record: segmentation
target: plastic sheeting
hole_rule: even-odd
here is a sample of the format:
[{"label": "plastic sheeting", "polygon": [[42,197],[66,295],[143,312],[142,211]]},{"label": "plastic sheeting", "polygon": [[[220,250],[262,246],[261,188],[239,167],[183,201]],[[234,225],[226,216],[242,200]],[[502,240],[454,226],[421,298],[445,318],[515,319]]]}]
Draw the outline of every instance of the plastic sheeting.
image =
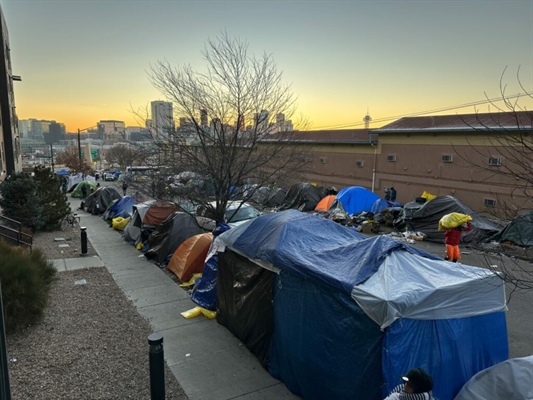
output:
[{"label": "plastic sheeting", "polygon": [[404,319],[398,320],[385,331],[385,338],[382,351],[383,357],[383,369],[385,385],[383,392],[383,396],[389,393],[397,384],[402,383],[400,377],[414,366],[423,368],[429,372],[435,383],[433,394],[439,400],[451,400],[469,378],[481,370],[504,360],[508,358],[507,333],[505,315],[501,312],[466,318],[435,320],[420,320]]},{"label": "plastic sheeting", "polygon": [[[216,296],[218,261],[218,244],[212,241],[208,252],[203,270],[202,277],[196,281],[191,294],[191,299],[200,306],[209,310],[215,311],[217,303]],[[231,228],[227,224],[221,223],[212,233],[215,238]]]},{"label": "plastic sheeting", "polygon": [[249,222],[244,226],[233,229],[216,239],[223,246],[228,246],[233,250],[254,260],[262,260],[261,265],[267,268],[266,262],[276,267],[292,271],[296,274],[321,281],[350,295],[354,286],[371,276],[379,267],[387,255],[393,251],[400,249],[435,259],[439,258],[384,236],[369,238],[353,230],[326,219],[294,210],[264,215]]},{"label": "plastic sheeting", "polygon": [[352,400],[378,400],[382,383],[381,360],[381,345],[383,333],[345,293],[332,290],[315,280],[306,279],[289,273],[281,272],[276,278],[274,286],[274,330],[268,365],[269,372],[276,378],[282,380],[289,390],[307,400],[341,399]]},{"label": "plastic sheeting", "polygon": [[274,274],[252,263],[246,258],[232,252],[227,252],[219,254],[219,260],[217,284],[217,321],[228,328],[235,336],[239,338],[264,366],[266,365],[268,351],[271,339],[273,324],[272,285]]},{"label": "plastic sheeting", "polygon": [[280,208],[281,210],[294,209],[298,209],[302,211],[313,211],[323,196],[323,191],[309,183],[299,183],[292,186],[287,193],[283,203]]},{"label": "plastic sheeting", "polygon": [[533,247],[533,211],[529,211],[515,217],[504,229],[486,241],[509,242],[515,245],[526,247]]},{"label": "plastic sheeting", "polygon": [[379,326],[385,328],[400,318],[425,319],[438,319],[461,318],[496,312],[506,311],[504,281],[494,273],[488,270],[439,260],[424,259],[417,255],[395,250],[385,259],[377,271],[365,282],[352,288],[352,297]]},{"label": "plastic sheeting", "polygon": [[478,400],[495,399],[516,400],[533,399],[533,355],[527,357],[515,358],[507,360],[481,371],[471,378],[462,388],[455,398],[455,400]]},{"label": "plastic sheeting", "polygon": [[195,217],[183,212],[176,212],[171,215],[151,232],[146,241],[147,249],[145,252],[145,257],[152,260],[160,264],[170,255],[174,253],[179,246],[187,239],[191,237],[205,232],[199,225]]},{"label": "plastic sheeting", "polygon": [[425,240],[434,241],[444,243],[444,232],[438,230],[438,224],[440,219],[445,215],[454,212],[470,215],[472,219],[471,223],[473,227],[471,231],[465,232],[462,236],[463,243],[477,243],[501,230],[501,226],[485,217],[477,213],[453,196],[448,195],[438,197],[426,203],[418,210],[413,215],[409,223],[412,230],[423,232],[426,236]]},{"label": "plastic sheeting", "polygon": [[341,202],[344,208],[349,215],[357,214],[365,211],[370,212],[374,203],[381,198],[378,195],[365,188],[357,186],[352,186],[350,187],[345,187],[337,194],[336,199]]},{"label": "plastic sheeting", "polygon": [[100,187],[85,199],[85,207],[86,211],[94,215],[100,215],[104,213],[108,207],[115,201],[121,198],[120,194],[113,188],[109,187]]},{"label": "plastic sheeting", "polygon": [[111,220],[119,216],[126,218],[131,217],[133,213],[133,207],[136,201],[130,196],[123,196],[123,197],[112,203],[106,210],[102,218],[106,220]]}]

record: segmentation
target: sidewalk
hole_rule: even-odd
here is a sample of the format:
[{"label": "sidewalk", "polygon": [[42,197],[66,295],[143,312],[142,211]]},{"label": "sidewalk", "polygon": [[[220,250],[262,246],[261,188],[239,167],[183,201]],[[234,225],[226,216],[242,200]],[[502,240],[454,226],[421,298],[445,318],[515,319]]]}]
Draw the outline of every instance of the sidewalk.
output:
[{"label": "sidewalk", "polygon": [[[190,400],[243,399],[249,400],[270,399],[299,399],[282,384],[271,376],[240,341],[214,319],[210,321],[202,316],[189,319],[183,318],[180,313],[197,306],[189,297],[188,293],[181,288],[157,266],[146,258],[133,246],[124,241],[120,232],[113,230],[102,218],[77,210],[81,227],[86,227],[89,240],[99,256],[93,257],[58,260],[54,262],[58,270],[69,270],[90,267],[106,267],[117,284],[136,307],[139,313],[148,319],[154,332],[162,333],[165,358],[168,365]],[[80,200],[68,197],[72,211],[79,207]]]}]

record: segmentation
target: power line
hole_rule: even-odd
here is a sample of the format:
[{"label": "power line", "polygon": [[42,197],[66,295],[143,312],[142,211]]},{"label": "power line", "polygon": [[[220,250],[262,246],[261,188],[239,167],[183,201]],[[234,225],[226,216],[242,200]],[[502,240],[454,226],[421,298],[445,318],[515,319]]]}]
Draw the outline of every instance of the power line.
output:
[{"label": "power line", "polygon": [[[529,96],[533,95],[533,92],[528,92],[524,93],[520,93],[503,98],[499,97],[477,101],[455,106],[451,106],[425,111],[411,113],[398,115],[376,119],[372,121],[374,123],[385,122],[398,119],[403,117],[416,116],[420,116],[435,113],[447,111],[469,107],[479,105],[487,104],[508,99],[512,99],[517,98],[523,96]],[[356,122],[347,124],[327,126],[313,128],[313,130],[338,129],[347,128],[364,125],[366,123],[364,122]]]}]

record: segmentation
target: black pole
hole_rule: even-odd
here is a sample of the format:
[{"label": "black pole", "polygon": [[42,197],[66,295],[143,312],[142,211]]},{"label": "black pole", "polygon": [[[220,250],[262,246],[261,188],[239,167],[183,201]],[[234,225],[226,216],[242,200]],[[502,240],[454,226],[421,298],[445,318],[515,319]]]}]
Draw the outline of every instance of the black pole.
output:
[{"label": "black pole", "polygon": [[80,227],[81,231],[81,253],[82,255],[86,255],[87,253],[87,236],[86,227]]},{"label": "black pole", "polygon": [[79,128],[78,130],[78,138],[77,136],[78,141],[79,165],[79,171],[81,174],[82,170],[82,158],[81,145],[81,141],[80,134],[81,132]]},{"label": "black pole", "polygon": [[153,333],[148,336],[149,350],[150,387],[151,400],[165,400],[165,388],[164,365],[163,336],[159,333]]},{"label": "black pole", "polygon": [[50,150],[51,166],[52,172],[56,172],[54,170],[54,165],[53,150],[53,146],[54,145],[50,144]]},{"label": "black pole", "polygon": [[11,400],[8,365],[6,340],[4,320],[3,306],[1,288],[0,284],[0,400]]}]

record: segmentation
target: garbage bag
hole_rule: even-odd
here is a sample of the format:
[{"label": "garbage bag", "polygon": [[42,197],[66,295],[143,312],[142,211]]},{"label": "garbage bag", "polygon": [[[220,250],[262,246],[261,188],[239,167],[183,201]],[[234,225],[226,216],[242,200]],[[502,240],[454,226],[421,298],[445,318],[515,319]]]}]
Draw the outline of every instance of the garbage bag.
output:
[{"label": "garbage bag", "polygon": [[128,223],[130,219],[131,218],[115,217],[117,218],[112,219],[112,225],[113,229],[122,231],[125,228]]},{"label": "garbage bag", "polygon": [[441,231],[448,229],[452,229],[460,226],[472,220],[472,217],[468,215],[454,212],[449,214],[444,215],[439,221],[438,230]]}]

